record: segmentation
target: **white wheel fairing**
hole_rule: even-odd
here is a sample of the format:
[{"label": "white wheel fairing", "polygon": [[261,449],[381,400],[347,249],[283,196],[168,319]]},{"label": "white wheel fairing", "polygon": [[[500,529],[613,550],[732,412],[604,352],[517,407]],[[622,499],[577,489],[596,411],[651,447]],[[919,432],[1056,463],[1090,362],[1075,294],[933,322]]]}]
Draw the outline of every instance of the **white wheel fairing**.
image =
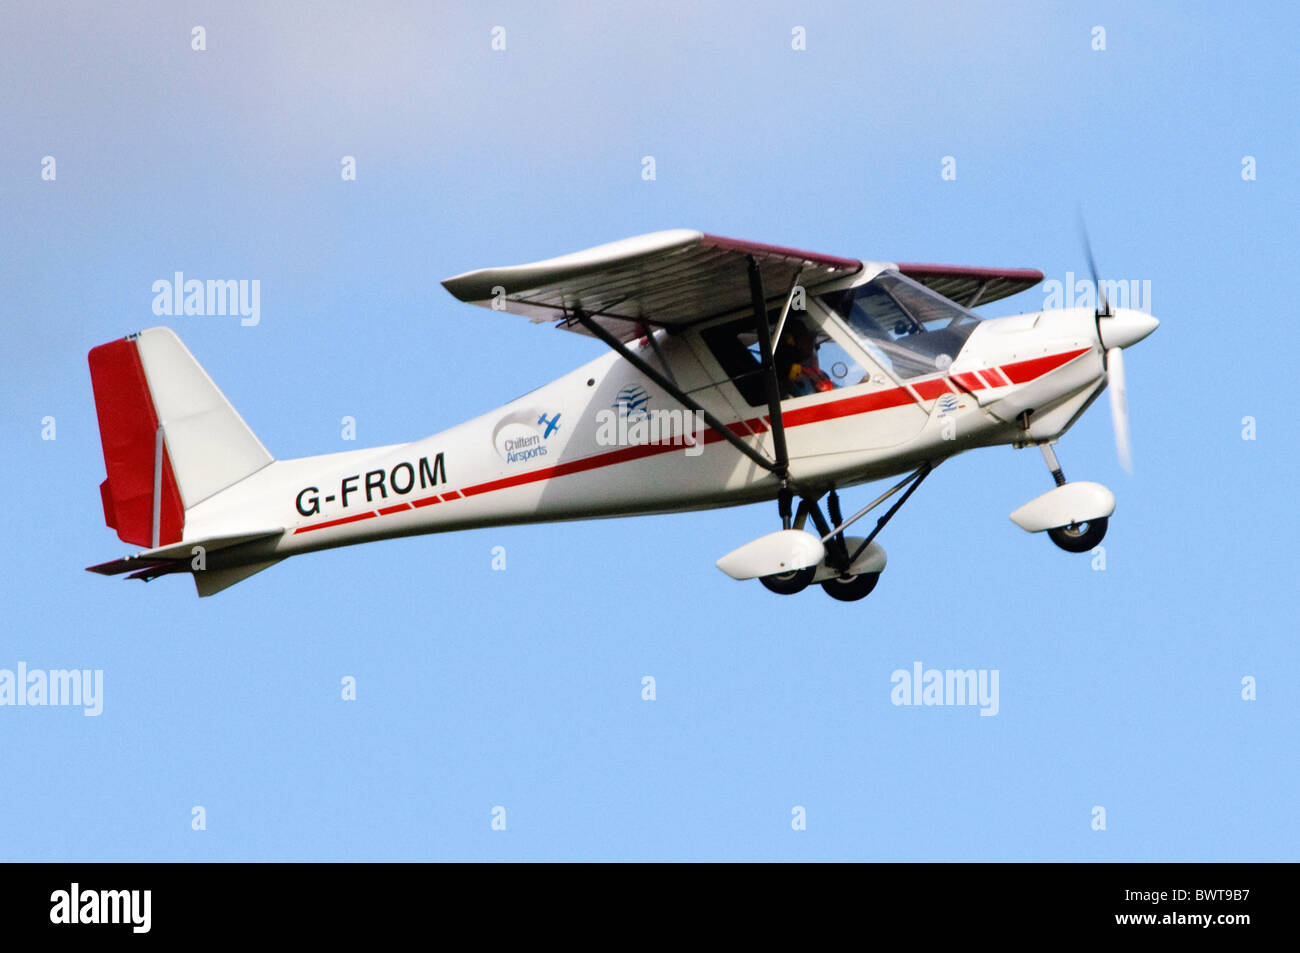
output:
[{"label": "white wheel fairing", "polygon": [[743,580],[787,573],[816,566],[823,560],[825,549],[819,538],[807,532],[791,529],[771,533],[750,542],[717,560],[716,566],[734,579]]},{"label": "white wheel fairing", "polygon": [[[884,571],[887,564],[887,556],[885,550],[874,540],[861,555],[852,564],[849,571],[850,576],[872,573],[878,574]],[[819,583],[840,576],[841,572],[826,564],[824,559],[818,566],[814,581]],[[853,554],[863,541],[865,537],[846,537],[846,543],[849,554]]]},{"label": "white wheel fairing", "polygon": [[1081,481],[1067,483],[1053,489],[1018,508],[1010,514],[1010,519],[1027,532],[1039,532],[1110,517],[1113,513],[1116,503],[1113,493],[1106,487],[1098,483]]}]

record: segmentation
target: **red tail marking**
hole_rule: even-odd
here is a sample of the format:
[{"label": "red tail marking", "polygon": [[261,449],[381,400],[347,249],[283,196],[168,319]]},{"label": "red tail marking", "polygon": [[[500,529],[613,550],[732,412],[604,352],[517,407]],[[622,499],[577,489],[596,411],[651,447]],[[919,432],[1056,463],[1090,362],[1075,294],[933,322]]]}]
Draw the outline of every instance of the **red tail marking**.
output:
[{"label": "red tail marking", "polygon": [[[120,540],[147,548],[153,546],[154,467],[158,420],[135,342],[125,338],[92,349],[89,354],[90,371],[107,476],[100,489],[106,524],[117,531]],[[159,546],[181,541],[184,512],[169,456],[164,446],[161,485]]]}]

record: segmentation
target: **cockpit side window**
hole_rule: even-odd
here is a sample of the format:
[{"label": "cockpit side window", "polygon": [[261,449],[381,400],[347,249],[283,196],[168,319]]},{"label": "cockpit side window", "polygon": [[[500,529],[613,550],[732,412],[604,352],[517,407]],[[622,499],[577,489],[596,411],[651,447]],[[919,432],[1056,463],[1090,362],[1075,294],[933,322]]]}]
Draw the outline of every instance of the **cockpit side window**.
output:
[{"label": "cockpit side window", "polygon": [[747,318],[703,330],[700,336],[725,374],[734,384],[745,401],[751,406],[759,406],[766,403],[766,393],[755,333],[747,328],[752,328],[752,321]]},{"label": "cockpit side window", "polygon": [[844,320],[860,343],[899,378],[906,379],[946,370],[980,320],[976,315],[914,281],[894,272],[885,272],[864,285],[826,294],[819,299]]},{"label": "cockpit side window", "polygon": [[[821,327],[818,319],[806,311],[790,312],[775,346],[773,356],[781,399],[802,397],[855,385],[863,380],[865,373],[856,360]],[[751,319],[744,318],[703,330],[701,337],[725,374],[732,380],[744,400],[752,407],[763,406],[768,402],[756,334]],[[768,316],[774,328],[781,314],[778,309]]]}]

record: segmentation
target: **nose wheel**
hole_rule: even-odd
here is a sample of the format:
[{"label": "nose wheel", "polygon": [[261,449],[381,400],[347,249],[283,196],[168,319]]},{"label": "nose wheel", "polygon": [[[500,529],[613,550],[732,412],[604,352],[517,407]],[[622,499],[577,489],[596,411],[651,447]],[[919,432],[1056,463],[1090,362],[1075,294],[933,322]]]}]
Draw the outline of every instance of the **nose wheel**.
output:
[{"label": "nose wheel", "polygon": [[[1077,554],[1089,552],[1099,544],[1105,536],[1108,528],[1109,516],[1097,516],[1090,519],[1073,521],[1065,525],[1046,528],[1047,535],[1056,546],[1064,551]],[[1055,453],[1049,441],[1040,445],[1044,460],[1058,489],[1052,493],[1063,492],[1067,482]],[[1113,510],[1113,497],[1110,505]]]},{"label": "nose wheel", "polygon": [[1096,519],[1068,525],[1064,527],[1054,528],[1047,531],[1049,537],[1056,546],[1068,552],[1075,553],[1089,552],[1101,542],[1108,530],[1108,517],[1101,517]]}]

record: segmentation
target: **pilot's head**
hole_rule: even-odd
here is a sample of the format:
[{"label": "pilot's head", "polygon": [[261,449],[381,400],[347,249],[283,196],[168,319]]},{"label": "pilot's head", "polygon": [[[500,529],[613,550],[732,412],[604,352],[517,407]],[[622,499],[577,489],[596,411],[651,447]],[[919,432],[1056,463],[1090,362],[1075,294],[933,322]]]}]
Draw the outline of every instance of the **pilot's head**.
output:
[{"label": "pilot's head", "polygon": [[801,356],[810,356],[815,353],[816,345],[815,336],[800,319],[788,319],[782,339],[782,344]]}]

